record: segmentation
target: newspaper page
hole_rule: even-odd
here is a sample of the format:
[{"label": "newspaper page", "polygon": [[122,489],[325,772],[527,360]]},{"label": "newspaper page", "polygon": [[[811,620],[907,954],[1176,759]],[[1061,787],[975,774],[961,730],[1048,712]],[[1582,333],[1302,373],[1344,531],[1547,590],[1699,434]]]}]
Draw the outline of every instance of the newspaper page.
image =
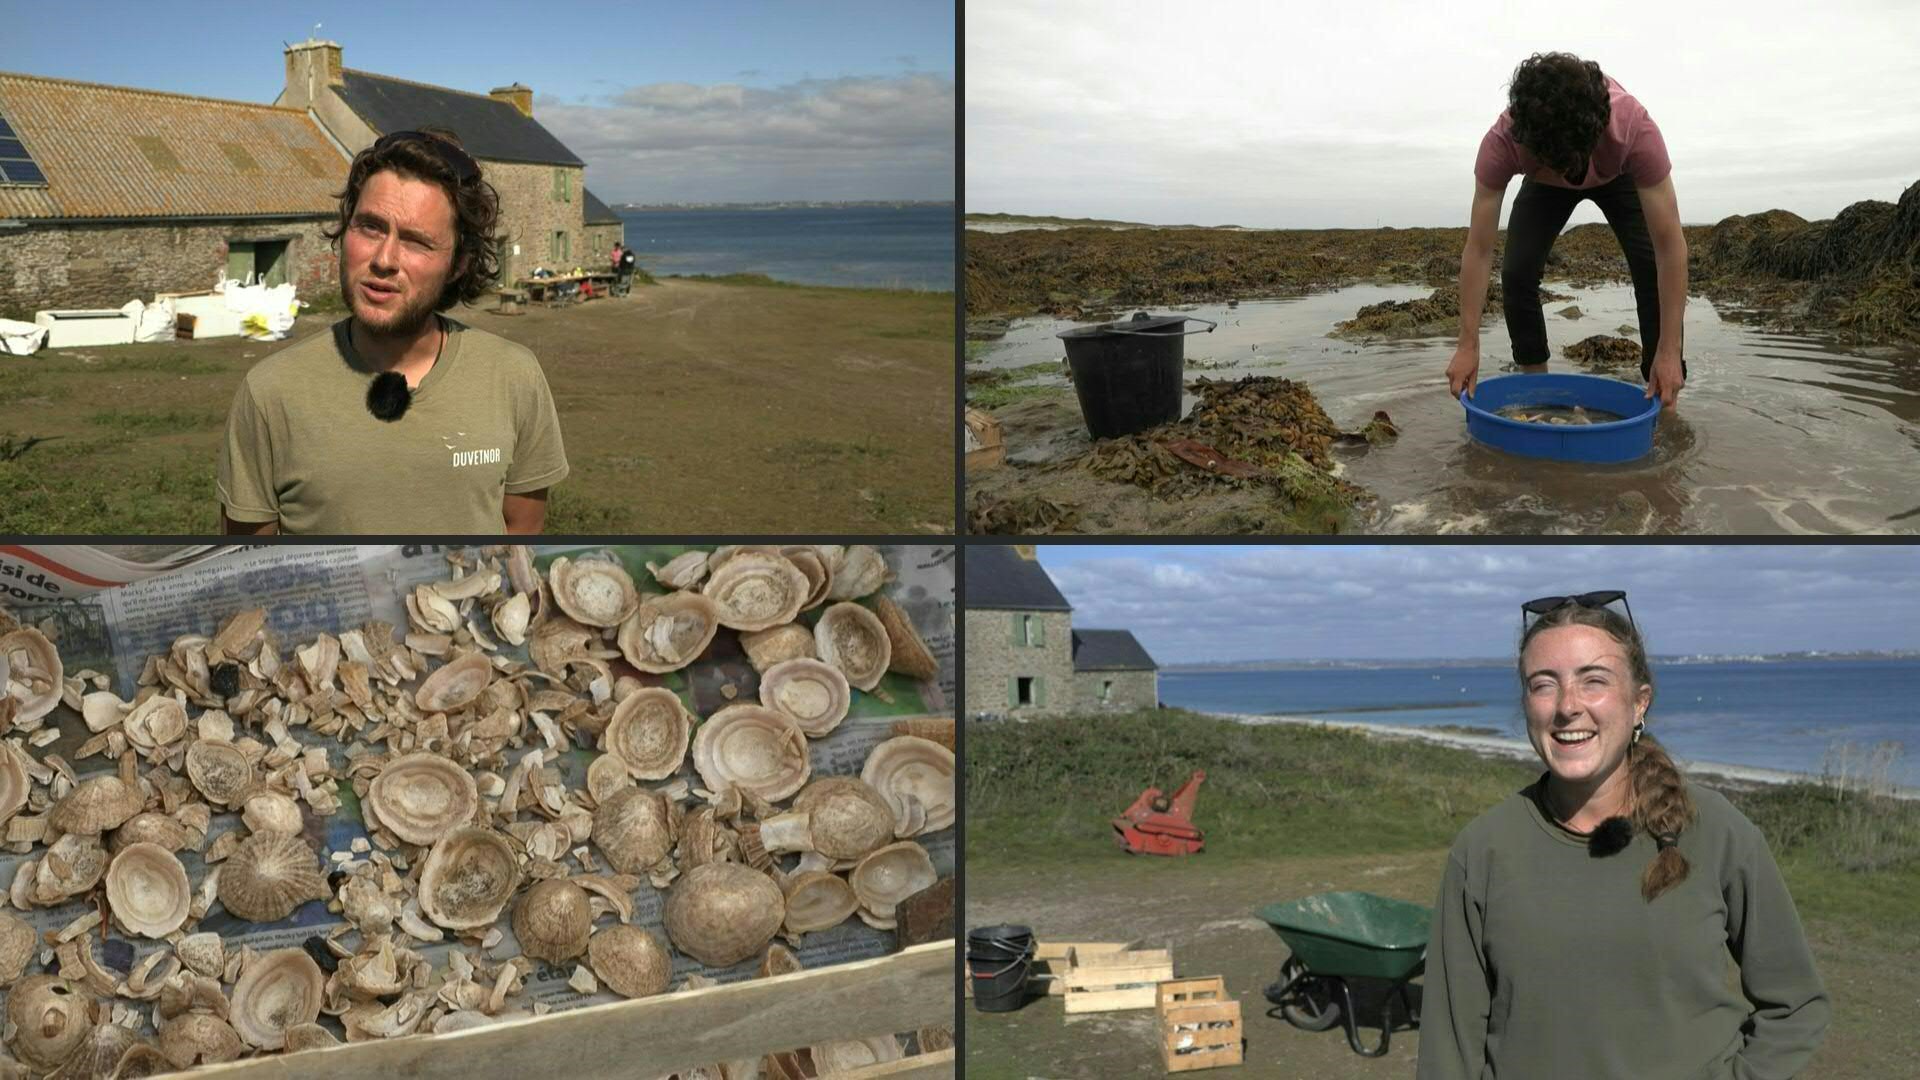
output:
[{"label": "newspaper page", "polygon": [[142,545],[96,546],[42,544],[38,545],[0,545],[0,606],[46,602],[83,595],[168,572],[239,549],[232,545]]},{"label": "newspaper page", "polygon": [[[394,625],[397,637],[408,628],[404,596],[418,585],[449,579],[448,547],[434,545],[249,547],[163,574],[71,599],[10,606],[15,618],[56,638],[68,681],[102,675],[121,698],[130,701],[147,658],[164,653],[182,636],[211,636],[234,612],[263,607],[284,661],[321,631],[336,635],[377,619]],[[871,748],[893,735],[893,722],[910,716],[950,716],[954,692],[954,547],[881,546],[892,577],[881,590],[905,611],[937,662],[937,676],[921,683],[890,671],[874,694],[854,690],[847,719],[826,737],[810,741],[811,776],[857,775]],[[758,677],[731,630],[721,629],[707,651],[687,667],[664,676],[641,674],[616,659],[614,672],[674,690],[698,721],[733,701],[758,701]],[[193,929],[220,933],[228,950],[294,947],[339,930],[344,920],[313,900],[278,922],[262,925],[230,916],[217,902]],[[306,836],[328,871],[346,869],[365,857],[352,849],[371,842],[350,783],[339,782],[340,811],[324,819],[302,802]],[[884,955],[895,950],[894,932],[871,928],[857,917],[789,944],[805,969]],[[555,557],[614,559],[626,568],[641,594],[665,592],[646,569],[694,548],[671,545],[586,547],[546,544],[534,547],[534,565],[544,574]],[[561,965],[536,963],[522,993],[510,998],[503,1017],[541,1004],[553,1011],[620,1000],[611,990],[584,996],[568,984],[585,956]],[[80,716],[64,704],[48,718],[58,740],[35,739],[34,758],[57,753],[83,777],[116,767],[102,755],[76,760],[73,752],[92,735]],[[511,930],[511,904],[497,921],[504,938],[490,949],[448,940],[430,944],[402,936],[397,941],[431,960],[437,986],[454,947],[496,963],[521,952]],[[115,924],[92,929],[95,959],[119,979],[167,942],[125,938]],[[95,909],[96,893],[87,892],[58,906],[15,912],[41,933],[57,932]],[[722,984],[756,975],[760,955],[726,969],[711,969],[674,950],[673,989],[695,973]],[[643,879],[632,895],[635,923],[668,940],[661,922],[665,895]],[[300,726],[288,733],[306,745],[323,746],[342,776],[350,753],[384,752],[383,744],[349,746]],[[924,846],[940,879],[956,872],[954,828],[913,838]],[[575,746],[558,760],[568,790],[584,790],[586,769],[599,751]],[[21,865],[46,853],[45,846],[15,843],[0,859],[0,881],[10,886]],[[209,872],[199,851],[181,850],[178,855],[196,889]],[[237,814],[216,812],[206,841],[242,826]],[[534,747],[508,747],[502,775]],[[502,644],[500,654],[525,662],[527,649]],[[701,785],[689,758],[677,775]],[[358,932],[348,930],[341,943],[357,947]],[[572,855],[562,859],[570,871],[581,871]],[[817,609],[800,615],[805,624],[818,619]],[[607,870],[594,846],[595,870]]]}]

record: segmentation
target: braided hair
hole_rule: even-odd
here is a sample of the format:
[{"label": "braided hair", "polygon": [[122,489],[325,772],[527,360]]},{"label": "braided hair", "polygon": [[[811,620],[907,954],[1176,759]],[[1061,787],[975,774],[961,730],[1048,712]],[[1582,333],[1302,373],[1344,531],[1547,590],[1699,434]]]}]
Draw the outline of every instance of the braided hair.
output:
[{"label": "braided hair", "polygon": [[[1657,854],[1642,873],[1641,892],[1649,902],[1685,880],[1690,866],[1677,845],[1680,833],[1694,821],[1696,811],[1684,777],[1665,748],[1645,730],[1642,718],[1626,755],[1632,807],[1628,822],[1633,830],[1645,832],[1656,841]],[[1545,630],[1568,625],[1590,626],[1607,634],[1625,648],[1633,684],[1655,687],[1642,637],[1628,619],[1609,609],[1568,603],[1539,617],[1525,630],[1520,643],[1521,654],[1536,635]]]}]

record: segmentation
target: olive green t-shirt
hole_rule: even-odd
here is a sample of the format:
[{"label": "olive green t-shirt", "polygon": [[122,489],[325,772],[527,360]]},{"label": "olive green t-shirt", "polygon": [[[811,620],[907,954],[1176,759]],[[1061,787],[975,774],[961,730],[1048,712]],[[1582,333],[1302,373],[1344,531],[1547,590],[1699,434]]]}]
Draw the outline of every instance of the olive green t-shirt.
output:
[{"label": "olive green t-shirt", "polygon": [[552,395],[535,355],[521,345],[442,316],[448,334],[443,351],[413,392],[407,412],[391,423],[372,416],[365,402],[374,373],[351,347],[348,318],[259,362],[248,372],[233,401],[218,467],[218,495],[230,519],[245,522],[277,521],[287,534],[498,534],[505,531],[504,496],[546,489],[567,476],[568,468]]},{"label": "olive green t-shirt", "polygon": [[1540,811],[1536,784],[1496,806],[1463,829],[1450,853],[1433,920],[1424,981],[1417,1076],[1422,1080],[1577,1078],[1584,1080],[1740,1080],[1793,1077],[1805,1067],[1829,1023],[1831,1010],[1790,896],[1760,831],[1719,794],[1690,785],[1699,816],[1677,844],[1691,867],[1687,879],[1649,903],[1640,893],[1640,874],[1658,850],[1653,839],[1638,831],[1626,850],[1601,858]]}]

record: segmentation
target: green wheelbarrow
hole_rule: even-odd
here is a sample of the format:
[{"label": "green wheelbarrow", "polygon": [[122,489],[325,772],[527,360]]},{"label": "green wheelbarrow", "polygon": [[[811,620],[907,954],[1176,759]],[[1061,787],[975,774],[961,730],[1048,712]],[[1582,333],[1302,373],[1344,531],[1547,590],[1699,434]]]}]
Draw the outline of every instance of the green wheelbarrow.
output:
[{"label": "green wheelbarrow", "polygon": [[1380,1057],[1387,1052],[1393,1023],[1390,999],[1386,1001],[1379,1044],[1370,1050],[1360,1042],[1350,978],[1370,978],[1388,981],[1417,1029],[1419,1017],[1407,993],[1407,982],[1423,971],[1432,910],[1425,906],[1362,892],[1333,892],[1265,906],[1256,913],[1273,928],[1292,952],[1281,967],[1279,981],[1267,986],[1265,995],[1283,1019],[1306,1031],[1324,1031],[1343,1021],[1350,1048],[1364,1057]]}]

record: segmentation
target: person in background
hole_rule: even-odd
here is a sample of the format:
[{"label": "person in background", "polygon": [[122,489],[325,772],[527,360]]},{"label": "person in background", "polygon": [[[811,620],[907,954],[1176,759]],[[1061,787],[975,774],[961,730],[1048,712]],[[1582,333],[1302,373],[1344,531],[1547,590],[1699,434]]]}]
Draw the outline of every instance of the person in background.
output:
[{"label": "person in background", "polygon": [[632,278],[636,269],[637,261],[633,249],[628,248],[621,252],[616,268],[618,276],[617,290],[620,295],[627,295],[630,291]]},{"label": "person in background", "polygon": [[1447,370],[1449,395],[1472,394],[1478,381],[1480,324],[1505,188],[1515,173],[1524,177],[1509,218],[1501,274],[1502,300],[1515,364],[1524,372],[1543,372],[1550,354],[1538,289],[1552,245],[1578,204],[1589,197],[1601,209],[1623,249],[1632,277],[1643,349],[1641,367],[1648,394],[1671,408],[1685,382],[1682,324],[1687,295],[1687,252],[1664,138],[1646,108],[1593,62],[1559,52],[1532,55],[1517,67],[1510,84],[1509,105],[1482,139],[1475,165],[1475,187],[1459,282],[1461,335]]},{"label": "person in background", "polygon": [[1417,1069],[1419,1080],[1475,1080],[1488,1076],[1636,1080],[1791,1078],[1805,1069],[1831,1020],[1831,1007],[1790,895],[1761,832],[1720,793],[1691,784],[1646,727],[1655,692],[1645,646],[1631,618],[1607,607],[1626,598],[1618,591],[1543,598],[1525,603],[1518,669],[1526,733],[1547,769],[1539,779],[1466,825],[1451,847],[1437,901],[1428,943]]},{"label": "person in background", "polygon": [[611,269],[617,273],[621,266],[623,255],[623,243],[616,241],[613,246],[611,256]]}]

